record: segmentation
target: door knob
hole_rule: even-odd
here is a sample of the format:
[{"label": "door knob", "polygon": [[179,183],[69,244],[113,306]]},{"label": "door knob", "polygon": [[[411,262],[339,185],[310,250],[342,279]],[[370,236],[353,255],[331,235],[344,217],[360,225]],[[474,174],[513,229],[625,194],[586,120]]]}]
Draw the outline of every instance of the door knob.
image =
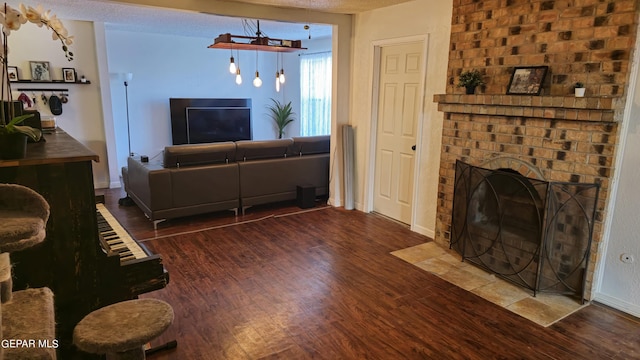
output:
[{"label": "door knob", "polygon": [[416,145],[414,145],[410,148],[414,151],[416,150]]}]

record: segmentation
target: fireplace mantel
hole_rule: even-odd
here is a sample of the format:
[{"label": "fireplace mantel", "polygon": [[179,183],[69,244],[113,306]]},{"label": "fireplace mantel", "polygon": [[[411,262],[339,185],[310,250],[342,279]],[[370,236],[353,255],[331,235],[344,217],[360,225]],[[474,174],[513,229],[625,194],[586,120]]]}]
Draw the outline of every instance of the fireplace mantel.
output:
[{"label": "fireplace mantel", "polygon": [[624,101],[621,97],[587,97],[579,98],[571,96],[532,96],[510,95],[474,95],[452,94],[436,94],[433,101],[438,103],[438,110],[447,113],[471,114],[520,117],[575,121],[610,122],[616,122],[621,121]]}]

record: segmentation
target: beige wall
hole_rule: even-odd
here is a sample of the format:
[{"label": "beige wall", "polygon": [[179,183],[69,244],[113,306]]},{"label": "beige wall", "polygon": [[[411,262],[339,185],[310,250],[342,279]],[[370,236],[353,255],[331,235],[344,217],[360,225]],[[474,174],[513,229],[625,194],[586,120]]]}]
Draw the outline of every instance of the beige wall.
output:
[{"label": "beige wall", "polygon": [[437,107],[433,100],[433,95],[445,92],[452,7],[452,0],[435,3],[427,0],[416,0],[398,5],[355,15],[354,36],[352,46],[352,80],[350,124],[354,127],[356,140],[355,203],[357,209],[368,211],[371,203],[368,199],[369,175],[372,168],[369,164],[373,158],[369,148],[371,144],[372,103],[373,93],[372,86],[374,70],[374,45],[411,38],[426,37],[428,46],[427,53],[426,80],[424,100],[421,147],[419,156],[420,162],[417,166],[418,176],[415,198],[415,219],[411,229],[429,236],[433,236],[435,227],[439,160],[440,158],[443,114],[437,111]]},{"label": "beige wall", "polygon": [[[93,164],[94,183],[95,187],[109,187],[108,163],[100,95],[100,86],[96,55],[96,47],[93,35],[93,23],[84,21],[74,21],[63,19],[63,23],[74,38],[74,44],[70,47],[75,59],[70,62],[66,59],[60,42],[52,40],[50,30],[38,27],[31,23],[24,24],[18,31],[12,32],[8,39],[9,49],[9,66],[18,66],[21,79],[31,79],[29,61],[46,61],[50,63],[53,81],[62,79],[62,68],[75,68],[78,77],[84,75],[92,84],[86,85],[57,83],[49,84],[12,83],[14,99],[21,93],[18,89],[28,88],[39,89],[68,89],[69,102],[63,105],[63,111],[61,115],[56,116],[57,125],[98,155],[101,161]],[[43,94],[48,98],[54,93],[59,96],[61,91],[25,91],[31,98],[34,94],[37,99],[36,107],[42,115],[51,115],[50,109],[40,98]]]}]

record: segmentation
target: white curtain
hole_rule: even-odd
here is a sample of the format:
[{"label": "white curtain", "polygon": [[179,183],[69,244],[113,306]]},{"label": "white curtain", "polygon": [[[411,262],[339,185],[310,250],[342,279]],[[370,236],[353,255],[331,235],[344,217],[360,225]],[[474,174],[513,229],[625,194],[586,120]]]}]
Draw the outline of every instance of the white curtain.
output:
[{"label": "white curtain", "polygon": [[300,126],[301,136],[326,135],[330,135],[331,121],[331,99],[332,57],[331,52],[315,53],[301,56],[301,103]]}]

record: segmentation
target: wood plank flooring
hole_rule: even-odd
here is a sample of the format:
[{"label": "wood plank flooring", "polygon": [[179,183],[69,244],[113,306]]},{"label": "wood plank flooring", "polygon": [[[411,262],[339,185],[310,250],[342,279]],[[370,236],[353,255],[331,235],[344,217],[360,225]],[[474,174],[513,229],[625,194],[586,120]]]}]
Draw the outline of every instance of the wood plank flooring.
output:
[{"label": "wood plank flooring", "polygon": [[[592,304],[546,329],[395,257],[390,252],[423,243],[429,239],[410,231],[404,226],[376,215],[336,208],[327,208],[291,215],[285,214],[298,210],[290,204],[248,210],[246,217],[234,218],[233,213],[221,213],[162,223],[156,233],[137,207],[118,207],[119,190],[106,190],[107,206],[136,239],[143,239],[146,246],[163,257],[171,280],[165,289],[146,294],[143,297],[163,299],[174,307],[175,322],[153,345],[176,339],[179,343],[177,349],[154,355],[150,359],[640,359],[640,323],[637,319],[597,304]],[[250,220],[240,225],[220,227],[200,232],[188,231]]]}]

